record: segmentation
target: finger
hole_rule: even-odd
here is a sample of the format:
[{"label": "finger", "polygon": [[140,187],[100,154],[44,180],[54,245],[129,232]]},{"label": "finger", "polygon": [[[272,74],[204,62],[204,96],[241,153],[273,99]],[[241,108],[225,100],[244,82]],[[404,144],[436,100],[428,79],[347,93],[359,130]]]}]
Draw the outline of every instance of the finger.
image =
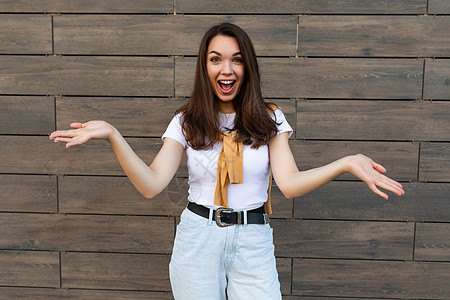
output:
[{"label": "finger", "polygon": [[376,185],[384,189],[392,192],[400,196],[404,195],[404,191],[400,185],[399,187],[399,183],[389,178],[387,178],[380,180]]},{"label": "finger", "polygon": [[64,131],[57,131],[52,133],[49,138],[52,139],[60,137],[70,137],[70,138],[74,137],[78,134],[77,131],[73,130],[68,130]]},{"label": "finger", "polygon": [[75,128],[83,128],[83,124],[79,122],[73,122],[75,123],[71,123],[70,126],[70,127]]},{"label": "finger", "polygon": [[386,171],[386,169],[381,165],[373,161],[372,160],[372,165],[374,169],[381,173],[385,173]]},{"label": "finger", "polygon": [[380,196],[386,200],[388,200],[388,195],[385,193],[379,190],[375,185],[376,184],[373,184],[369,185],[369,188],[376,194]]}]

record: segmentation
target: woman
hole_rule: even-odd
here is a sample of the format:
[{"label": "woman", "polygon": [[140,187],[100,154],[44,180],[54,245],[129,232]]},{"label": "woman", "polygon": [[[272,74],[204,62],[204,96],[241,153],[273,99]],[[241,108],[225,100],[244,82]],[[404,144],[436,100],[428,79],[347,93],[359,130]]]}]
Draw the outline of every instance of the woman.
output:
[{"label": "woman", "polygon": [[386,170],[366,156],[359,154],[342,158],[327,165],[299,173],[288,143],[292,129],[277,106],[262,101],[259,70],[253,46],[247,34],[236,25],[225,23],[210,28],[202,39],[198,57],[194,87],[191,97],[172,120],[163,136],[163,146],[149,167],[137,157],[121,135],[112,125],[102,121],[71,124],[72,130],[52,132],[50,139],[66,143],[66,147],[82,144],[91,139],[104,139],[108,140],[126,174],[137,189],[147,198],[152,198],[167,186],[178,168],[184,151],[188,157],[189,185],[188,207],[183,211],[177,230],[170,267],[170,276],[175,299],[282,299],[276,270],[272,234],[266,213],[271,213],[270,198],[271,174],[279,188],[287,198],[294,198],[310,192],[327,183],[344,172],[349,172],[364,181],[373,192],[384,198],[389,198],[379,187],[403,196],[404,192],[399,183],[383,175]]}]

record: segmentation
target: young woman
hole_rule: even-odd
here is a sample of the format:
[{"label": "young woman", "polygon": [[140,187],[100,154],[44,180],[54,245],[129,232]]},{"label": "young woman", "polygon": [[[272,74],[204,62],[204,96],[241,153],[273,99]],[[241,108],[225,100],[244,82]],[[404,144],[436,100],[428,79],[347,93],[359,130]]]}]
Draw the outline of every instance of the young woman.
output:
[{"label": "young woman", "polygon": [[281,299],[280,287],[276,270],[272,234],[266,213],[271,214],[269,191],[272,173],[278,187],[287,198],[299,197],[320,187],[345,172],[349,172],[364,181],[373,192],[384,198],[389,198],[379,187],[399,195],[405,194],[400,184],[382,174],[387,170],[362,154],[345,157],[324,166],[299,173],[287,140],[292,131],[283,114],[275,105],[264,102],[261,95],[260,76],[254,48],[247,34],[236,25],[225,23],[210,28],[202,39],[198,57],[194,87],[191,97],[172,120],[163,136],[163,146],[149,167],[135,154],[118,131],[111,125],[102,121],[71,124],[72,130],[52,132],[50,139],[66,143],[66,147],[82,144],[92,139],[104,139],[108,140],[126,174],[137,189],[147,198],[151,198],[163,190],[173,177],[185,151],[189,173],[189,187],[188,206],[183,212],[177,230],[170,267],[170,276],[174,298],[182,299]]}]

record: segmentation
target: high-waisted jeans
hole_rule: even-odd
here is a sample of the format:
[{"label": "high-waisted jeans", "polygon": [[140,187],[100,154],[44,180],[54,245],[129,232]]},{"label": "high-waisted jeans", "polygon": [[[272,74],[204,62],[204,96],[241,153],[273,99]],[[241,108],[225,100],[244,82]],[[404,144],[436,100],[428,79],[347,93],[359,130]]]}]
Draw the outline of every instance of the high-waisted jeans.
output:
[{"label": "high-waisted jeans", "polygon": [[173,294],[176,300],[225,300],[228,295],[228,300],[262,300],[281,299],[280,287],[275,261],[272,229],[269,224],[263,225],[255,224],[237,225],[226,227],[219,227],[213,220],[202,217],[192,212],[186,208],[181,215],[181,220],[177,227],[176,236],[171,261],[169,267]]}]

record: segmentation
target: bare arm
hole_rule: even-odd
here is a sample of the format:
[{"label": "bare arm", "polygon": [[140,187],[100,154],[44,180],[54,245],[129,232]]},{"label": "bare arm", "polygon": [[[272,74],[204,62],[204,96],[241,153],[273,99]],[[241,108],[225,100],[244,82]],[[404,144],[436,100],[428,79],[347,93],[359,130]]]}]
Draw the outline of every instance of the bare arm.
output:
[{"label": "bare arm", "polygon": [[382,166],[374,162],[369,158],[361,154],[344,157],[324,166],[300,172],[297,167],[288,143],[288,133],[281,133],[273,138],[269,145],[270,162],[274,178],[279,188],[287,198],[291,198],[298,197],[313,191],[324,185],[345,172],[351,173],[366,183],[373,192],[388,200],[388,195],[377,188],[377,186],[393,192],[398,195],[404,194],[401,184],[393,180],[382,174],[386,171]]},{"label": "bare arm", "polygon": [[91,139],[106,139],[110,144],[124,171],[130,180],[140,193],[147,198],[152,198],[162,191],[168,184],[173,177],[181,161],[183,150],[183,146],[175,140],[168,138],[164,138],[164,144],[149,167],[139,158],[116,128],[109,124],[103,121],[91,121],[86,123],[71,123],[72,130],[60,131],[53,132],[49,137],[56,142],[62,142],[66,143],[66,148],[85,143]]}]

